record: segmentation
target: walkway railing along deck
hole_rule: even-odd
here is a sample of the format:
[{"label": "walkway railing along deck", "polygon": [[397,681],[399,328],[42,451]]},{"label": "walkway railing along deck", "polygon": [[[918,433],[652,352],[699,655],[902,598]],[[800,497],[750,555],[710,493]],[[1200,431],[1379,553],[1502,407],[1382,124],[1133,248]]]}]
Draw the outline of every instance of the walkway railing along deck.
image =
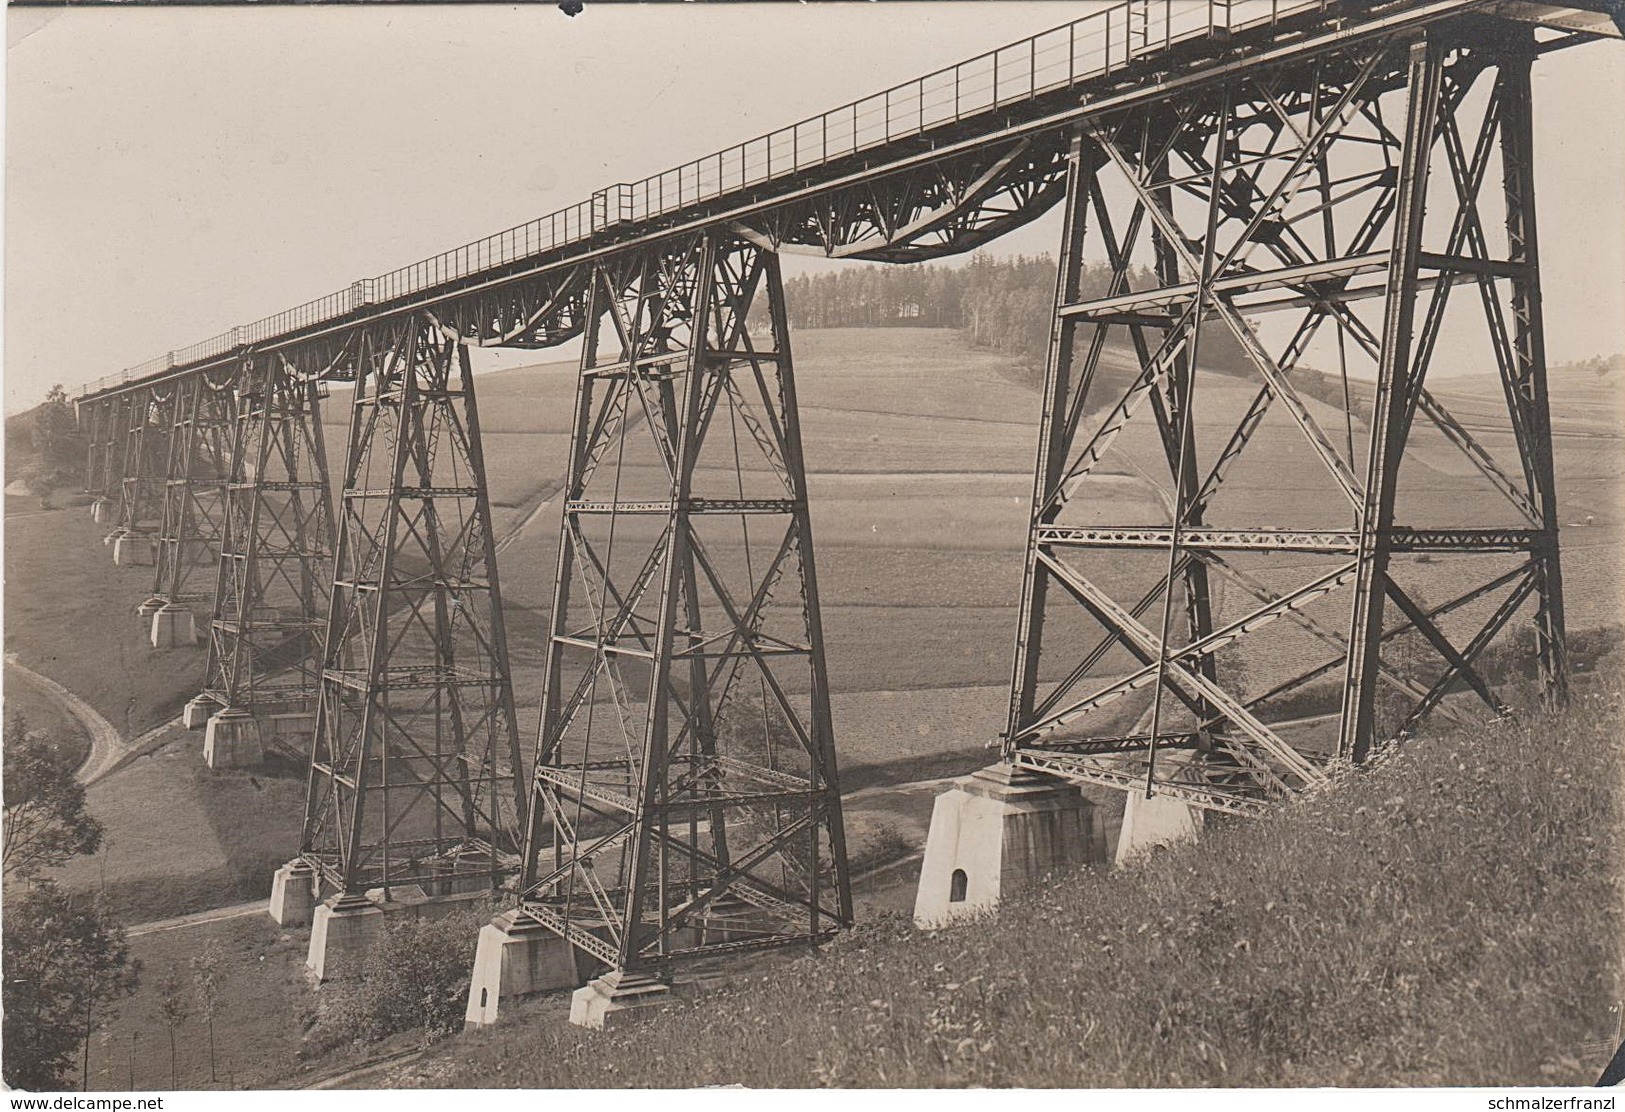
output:
[{"label": "walkway railing along deck", "polygon": [[85,395],[223,355],[244,344],[259,344],[344,316],[364,306],[395,301],[570,246],[612,227],[657,219],[862,152],[1106,76],[1136,60],[1218,31],[1240,32],[1274,24],[1282,18],[1325,7],[1329,0],[1125,0],[1072,22],[633,183],[613,185],[572,206],[281,312],[86,384]]}]

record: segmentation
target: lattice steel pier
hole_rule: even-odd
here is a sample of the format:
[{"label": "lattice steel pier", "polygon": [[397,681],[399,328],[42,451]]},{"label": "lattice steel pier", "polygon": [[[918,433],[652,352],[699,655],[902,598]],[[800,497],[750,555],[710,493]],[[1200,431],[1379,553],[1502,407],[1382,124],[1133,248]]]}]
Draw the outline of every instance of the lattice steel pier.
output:
[{"label": "lattice steel pier", "polygon": [[704,233],[593,267],[547,661],[546,684],[518,913],[506,925],[540,924],[580,952],[574,969],[610,968],[577,1006],[600,1012],[652,991],[677,963],[728,952],[818,942],[851,921],[851,905],[791,354],[777,257],[729,233]]},{"label": "lattice steel pier", "polygon": [[[1563,693],[1562,595],[1536,251],[1529,76],[1537,45],[1527,26],[1466,20],[1247,71],[1142,109],[1090,119],[1076,138],[1005,756],[1017,766],[1219,812],[1245,812],[1320,782],[1332,758],[1359,760],[1436,709],[1456,720],[1503,712],[1508,659],[1493,649],[1522,614],[1546,692]],[[1127,467],[1154,468],[1163,503],[1129,509],[1113,491]],[[1084,294],[1076,279],[1086,246],[1111,261],[1111,288]],[[1194,370],[1219,341],[1246,358],[1230,379]],[[1102,359],[1107,337],[1126,338],[1138,355],[1135,371],[1114,373]],[[1430,390],[1427,372],[1441,363],[1449,375],[1480,375]]]},{"label": "lattice steel pier", "polygon": [[304,369],[282,352],[244,359],[238,371],[216,565],[203,691],[187,706],[187,726],[206,725],[205,758],[212,768],[260,763],[269,747],[304,759],[308,754],[332,576],[332,508],[319,406],[326,389],[320,373],[327,363]]},{"label": "lattice steel pier", "polygon": [[316,714],[300,862],[332,896],[315,914],[310,963],[317,978],[350,975],[363,954],[381,906],[493,889],[514,869],[525,799],[473,379],[465,346],[426,312],[359,335],[354,402]]}]

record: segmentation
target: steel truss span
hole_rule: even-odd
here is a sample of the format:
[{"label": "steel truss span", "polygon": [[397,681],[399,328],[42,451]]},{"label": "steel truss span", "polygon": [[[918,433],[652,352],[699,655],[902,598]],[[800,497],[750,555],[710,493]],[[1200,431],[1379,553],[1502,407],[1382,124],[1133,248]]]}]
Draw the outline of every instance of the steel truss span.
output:
[{"label": "steel truss span", "polygon": [[671,235],[737,221],[740,234],[776,249],[898,261],[963,252],[1035,217],[1059,197],[1065,126],[1115,103],[1144,103],[1271,55],[1311,53],[1317,46],[1482,11],[1541,22],[1567,43],[1618,33],[1594,0],[1560,8],[1495,0],[1122,0],[1081,19],[649,178],[605,187],[581,203],[397,270],[353,282],[346,288],[86,384],[81,401],[230,362],[246,353],[322,340],[366,322],[430,308],[471,343],[541,347],[567,339],[579,329],[580,293],[553,273],[596,257]]},{"label": "steel truss span", "polygon": [[852,918],[792,361],[777,256],[720,230],[597,265],[588,279],[588,311],[546,663],[546,683],[522,877],[522,910],[609,967],[657,972],[677,960],[720,951],[821,941]]},{"label": "steel truss span", "polygon": [[346,355],[356,382],[347,457],[339,502],[336,554],[320,675],[301,855],[340,899],[360,899],[373,888],[389,901],[414,885],[430,896],[497,886],[513,870],[524,805],[517,732],[474,384],[466,348],[450,330],[426,313],[356,334]]},{"label": "steel truss span", "polygon": [[[1513,24],[1460,22],[1251,70],[1199,93],[1088,121],[1072,148],[1064,237],[1005,753],[1015,763],[1084,782],[1175,797],[1206,809],[1234,812],[1317,785],[1333,758],[1363,759],[1375,744],[1407,733],[1432,710],[1457,720],[1505,711],[1496,683],[1509,673],[1508,633],[1522,614],[1543,687],[1561,695],[1564,674],[1562,598],[1531,175],[1530,65],[1538,49],[1531,31]],[[1161,503],[1136,505],[1120,496],[1125,470],[1154,476]],[[1086,249],[1111,262],[1107,289],[1079,288]],[[1203,356],[1222,343],[1244,359],[1240,372],[1217,376]],[[1430,391],[1428,370],[1443,362],[1446,374],[1479,373]],[[1111,338],[1131,345],[1132,366],[1111,362]]]}]

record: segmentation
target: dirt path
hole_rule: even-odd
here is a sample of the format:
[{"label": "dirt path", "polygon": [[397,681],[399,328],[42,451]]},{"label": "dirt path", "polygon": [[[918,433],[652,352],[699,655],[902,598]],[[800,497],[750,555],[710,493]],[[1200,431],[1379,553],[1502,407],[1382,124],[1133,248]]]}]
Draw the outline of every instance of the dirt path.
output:
[{"label": "dirt path", "polygon": [[125,933],[132,938],[140,936],[249,916],[256,913],[265,914],[267,908],[266,901],[262,899],[245,903],[193,913],[163,920],[156,920],[130,926]]},{"label": "dirt path", "polygon": [[39,690],[55,698],[65,710],[81,723],[91,739],[90,751],[77,773],[77,778],[87,785],[108,772],[125,754],[124,740],[115,727],[86,702],[53,680],[30,669],[20,663],[15,653],[7,652],[4,661]]},{"label": "dirt path", "polygon": [[415,1061],[426,1053],[422,1048],[388,1054],[332,1073],[324,1074],[296,1086],[301,1089],[318,1090],[332,1090],[350,1087],[372,1088],[372,1086],[357,1086],[357,1082],[371,1080],[373,1076],[393,1067],[405,1065]]},{"label": "dirt path", "polygon": [[504,535],[497,540],[495,547],[495,552],[500,554],[519,539],[526,529],[548,509],[554,497],[550,495],[541,500],[530,512]]},{"label": "dirt path", "polygon": [[165,732],[181,723],[179,718],[158,725],[127,742],[114,726],[86,702],[55,681],[22,665],[14,653],[7,652],[4,662],[38,690],[54,699],[83,726],[91,740],[90,751],[75,775],[87,788],[114,771],[132,757],[141,755],[153,748]]}]

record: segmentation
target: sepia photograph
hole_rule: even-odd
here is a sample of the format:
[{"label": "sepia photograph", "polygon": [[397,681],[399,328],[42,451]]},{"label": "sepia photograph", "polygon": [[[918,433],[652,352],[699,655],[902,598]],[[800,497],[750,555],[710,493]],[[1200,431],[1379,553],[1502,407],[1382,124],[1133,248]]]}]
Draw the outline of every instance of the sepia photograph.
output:
[{"label": "sepia photograph", "polygon": [[683,1105],[758,1107],[731,1089],[962,1090],[1083,1090],[1109,1110],[1160,1097],[1245,1108],[1449,1099],[1471,1109],[1611,1109],[1625,1061],[1625,7],[1614,0],[888,0],[871,3],[137,3],[10,3],[5,64],[3,678],[0,1072],[19,1109],[259,1108],[288,1090],[358,1090],[423,1109],[484,1090],[692,1090]]}]

